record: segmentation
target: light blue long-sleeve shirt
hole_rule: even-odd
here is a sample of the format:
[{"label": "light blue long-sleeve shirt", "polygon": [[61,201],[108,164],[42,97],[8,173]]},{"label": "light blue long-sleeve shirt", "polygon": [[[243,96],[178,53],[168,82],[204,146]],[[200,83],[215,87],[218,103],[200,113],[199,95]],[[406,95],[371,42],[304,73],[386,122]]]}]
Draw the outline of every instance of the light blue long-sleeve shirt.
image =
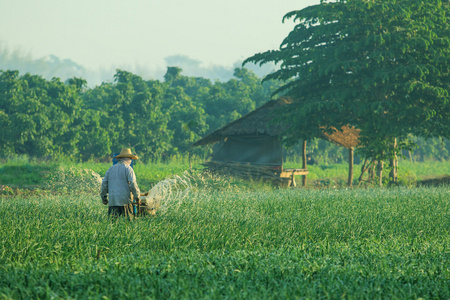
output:
[{"label": "light blue long-sleeve shirt", "polygon": [[119,162],[108,169],[102,181],[101,192],[101,196],[103,200],[107,195],[109,199],[109,206],[122,206],[126,205],[131,204],[133,199],[139,199],[140,195],[140,191],[137,184],[135,174],[133,169],[127,164],[123,162]]}]

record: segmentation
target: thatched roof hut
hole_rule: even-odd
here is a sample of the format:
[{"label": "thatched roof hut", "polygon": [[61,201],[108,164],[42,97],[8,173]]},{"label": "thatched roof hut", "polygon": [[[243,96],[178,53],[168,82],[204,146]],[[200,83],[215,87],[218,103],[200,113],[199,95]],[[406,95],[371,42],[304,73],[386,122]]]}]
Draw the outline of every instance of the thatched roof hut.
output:
[{"label": "thatched roof hut", "polygon": [[[230,123],[201,139],[193,144],[195,146],[205,145],[221,141],[224,139],[235,136],[269,136],[278,137],[282,131],[281,125],[272,123],[273,118],[272,111],[292,102],[287,98],[280,98],[275,100],[272,100],[244,116]],[[332,134],[323,131],[321,138],[329,141],[339,146],[342,146],[348,149],[358,147],[359,129],[347,126],[343,126],[340,130],[335,130]]]},{"label": "thatched roof hut", "polygon": [[[273,122],[273,117],[272,112],[276,109],[292,102],[287,98],[280,98],[268,102],[257,109],[217,130],[196,142],[192,145],[199,146],[220,142],[220,147],[214,151],[211,161],[205,165],[218,170],[225,170],[230,171],[230,165],[234,170],[240,166],[245,165],[245,170],[248,174],[249,165],[258,166],[258,174],[261,174],[261,166],[267,166],[276,177],[280,178],[289,177],[295,185],[294,175],[305,175],[308,173],[306,167],[306,162],[304,162],[304,169],[283,169],[281,135],[283,131],[282,125]],[[351,149],[357,146],[358,142],[359,131],[352,127],[343,126],[339,131],[337,130],[331,134],[324,131],[322,138],[341,146]]]}]

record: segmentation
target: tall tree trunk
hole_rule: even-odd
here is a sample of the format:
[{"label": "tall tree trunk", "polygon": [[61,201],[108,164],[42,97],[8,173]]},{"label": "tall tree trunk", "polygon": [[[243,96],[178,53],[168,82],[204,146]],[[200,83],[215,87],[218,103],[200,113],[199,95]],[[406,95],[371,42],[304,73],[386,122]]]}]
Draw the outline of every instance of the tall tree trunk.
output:
[{"label": "tall tree trunk", "polygon": [[[307,169],[306,149],[306,140],[303,141],[302,150],[302,167],[303,169]],[[306,175],[302,175],[302,186],[305,187],[306,185],[307,180],[307,176]]]},{"label": "tall tree trunk", "polygon": [[398,165],[397,152],[397,140],[398,139],[394,138],[393,146],[393,150],[394,152],[390,159],[390,166],[391,170],[389,176],[390,180],[390,184],[396,184],[398,181],[398,174],[397,169]]},{"label": "tall tree trunk", "polygon": [[374,180],[375,170],[375,166],[379,163],[375,160],[373,160],[371,165],[369,167],[369,181],[373,181]]},{"label": "tall tree trunk", "polygon": [[379,186],[382,186],[382,182],[383,172],[384,163],[381,159],[379,162],[378,160],[377,173],[379,181]]},{"label": "tall tree trunk", "polygon": [[348,149],[349,157],[349,168],[348,181],[347,185],[350,187],[352,186],[353,178],[353,173],[354,155],[354,148],[352,147]]},{"label": "tall tree trunk", "polygon": [[368,163],[368,159],[366,158],[362,166],[361,167],[361,173],[358,179],[358,182],[361,182],[364,174],[365,174],[365,172],[369,170],[369,180],[373,179],[373,175],[371,178],[371,169],[374,162],[372,159],[372,161]]}]

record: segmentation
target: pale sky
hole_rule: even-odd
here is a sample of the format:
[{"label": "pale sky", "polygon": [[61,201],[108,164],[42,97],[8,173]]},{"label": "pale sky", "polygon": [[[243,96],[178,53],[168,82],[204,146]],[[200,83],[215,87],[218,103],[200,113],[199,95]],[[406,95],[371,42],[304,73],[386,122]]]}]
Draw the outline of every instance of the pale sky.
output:
[{"label": "pale sky", "polygon": [[136,0],[0,0],[0,46],[13,50],[18,49],[25,53],[31,54],[33,58],[39,58],[53,54],[62,59],[70,59],[87,68],[107,68],[118,65],[140,65],[149,68],[164,67],[164,58],[173,55],[184,55],[208,65],[231,65],[256,53],[278,48],[284,37],[294,28],[292,20],[282,24],[282,17],[288,12],[301,9],[310,5],[319,4],[321,0]]}]

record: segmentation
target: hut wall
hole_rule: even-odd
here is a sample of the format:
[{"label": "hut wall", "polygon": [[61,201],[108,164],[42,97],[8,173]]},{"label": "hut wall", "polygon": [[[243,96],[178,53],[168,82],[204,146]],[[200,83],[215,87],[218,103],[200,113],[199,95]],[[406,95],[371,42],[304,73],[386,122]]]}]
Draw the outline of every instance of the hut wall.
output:
[{"label": "hut wall", "polygon": [[229,137],[219,144],[219,149],[215,150],[212,157],[212,160],[217,161],[230,161],[242,163],[260,164],[269,165],[282,165],[282,146],[277,137],[271,136],[232,136],[234,137]]}]

